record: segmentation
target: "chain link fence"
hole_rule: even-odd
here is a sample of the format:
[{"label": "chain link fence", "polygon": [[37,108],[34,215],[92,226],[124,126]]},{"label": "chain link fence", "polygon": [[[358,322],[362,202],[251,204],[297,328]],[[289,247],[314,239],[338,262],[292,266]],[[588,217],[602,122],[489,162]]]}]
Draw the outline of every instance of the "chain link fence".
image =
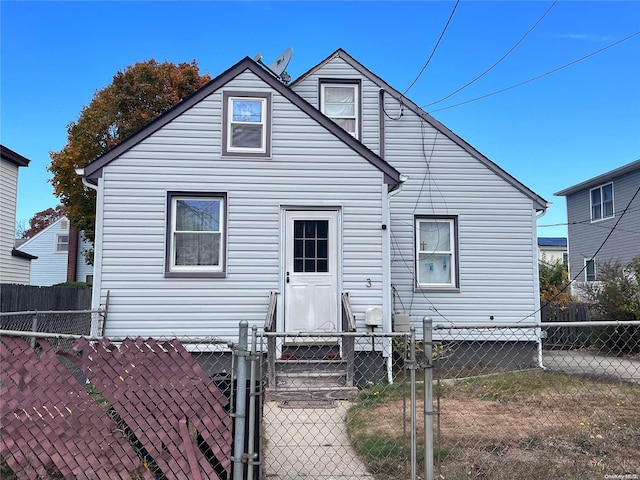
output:
[{"label": "chain link fence", "polygon": [[425,322],[423,329],[406,333],[328,333],[309,336],[266,332],[241,324],[237,342],[211,338],[107,339],[60,334],[0,332],[0,458],[0,478],[153,478],[290,479],[294,478],[457,479],[640,478],[640,322],[588,322],[454,328]]}]

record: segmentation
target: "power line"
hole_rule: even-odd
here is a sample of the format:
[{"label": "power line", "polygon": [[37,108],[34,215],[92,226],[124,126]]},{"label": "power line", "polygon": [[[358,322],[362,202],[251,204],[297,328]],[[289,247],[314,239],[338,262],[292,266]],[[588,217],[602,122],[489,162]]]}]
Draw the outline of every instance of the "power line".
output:
[{"label": "power line", "polygon": [[457,0],[448,19],[428,59],[413,82],[409,86],[402,94],[404,96],[412,88],[422,75],[432,59],[448,27],[459,4],[461,0]]},{"label": "power line", "polygon": [[542,21],[558,2],[560,0],[555,0],[552,4],[535,23],[520,39],[517,43],[492,65],[470,81],[448,95],[437,100],[422,107],[425,108],[441,102],[455,95],[474,83],[492,70],[503,61],[514,51],[515,51],[531,32],[533,32]]},{"label": "power line", "polygon": [[[613,227],[596,251],[590,258],[595,259],[598,254],[612,235],[625,214],[640,191],[640,185],[630,200],[626,207],[621,213]],[[587,267],[587,263],[586,262],[582,269],[561,289],[547,302],[535,311],[518,321],[519,323],[533,316],[539,312],[567,289],[570,285],[574,283],[579,276],[584,272]]]},{"label": "power line", "polygon": [[448,106],[432,110],[428,113],[432,113],[453,108],[480,100],[499,94],[535,81],[573,65],[589,58],[631,39],[636,36],[640,35],[640,31],[632,34],[618,41],[575,60],[559,67],[537,76],[509,87],[465,101]]}]

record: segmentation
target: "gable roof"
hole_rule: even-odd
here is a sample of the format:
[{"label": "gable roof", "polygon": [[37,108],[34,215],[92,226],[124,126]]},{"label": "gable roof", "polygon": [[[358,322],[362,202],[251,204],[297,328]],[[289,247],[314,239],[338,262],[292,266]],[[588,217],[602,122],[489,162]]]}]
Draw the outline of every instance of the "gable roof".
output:
[{"label": "gable roof", "polygon": [[394,98],[456,144],[481,163],[533,201],[536,210],[546,210],[551,204],[531,190],[477,150],[472,146],[405,96],[348,54],[345,50],[340,48],[318,64],[291,83],[292,87],[321,68],[335,58],[340,58],[364,76],[384,90]]},{"label": "gable roof", "polygon": [[384,173],[385,182],[391,185],[397,185],[401,183],[400,174],[401,173],[327,117],[300,96],[269,73],[256,62],[249,57],[245,58],[209,82],[193,94],[182,101],[127,139],[87,165],[84,170],[87,179],[94,180],[101,177],[101,170],[113,160],[146,138],[207,97],[246,70],[250,71],[334,135],[345,144]]},{"label": "gable roof", "polygon": [[30,164],[30,160],[8,148],[3,145],[0,145],[0,154],[2,158],[8,161],[21,167],[26,167]]},{"label": "gable roof", "polygon": [[52,229],[63,220],[68,220],[66,216],[62,215],[46,227],[41,230],[31,237],[27,239],[22,243],[20,245],[20,249],[24,249],[32,243],[46,232]]},{"label": "gable roof", "polygon": [[567,196],[582,190],[600,185],[611,181],[614,179],[636,170],[640,170],[640,159],[630,163],[580,183],[555,193],[556,196]]}]

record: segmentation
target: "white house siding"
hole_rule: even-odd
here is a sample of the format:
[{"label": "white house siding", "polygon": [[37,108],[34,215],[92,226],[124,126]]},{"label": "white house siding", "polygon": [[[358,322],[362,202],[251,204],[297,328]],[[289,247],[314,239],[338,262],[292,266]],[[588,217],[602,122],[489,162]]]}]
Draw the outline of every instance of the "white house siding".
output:
[{"label": "white house siding", "polygon": [[81,282],[86,282],[88,276],[93,276],[93,266],[88,264],[83,253],[84,252],[93,248],[92,244],[80,233],[78,244],[78,248],[76,268],[76,281]]},{"label": "white house siding", "polygon": [[[356,316],[362,323],[366,307],[382,306],[382,254],[381,203],[386,196],[386,187],[378,170],[278,94],[273,93],[272,158],[221,158],[221,116],[222,90],[219,90],[129,150],[103,169],[104,196],[100,206],[103,212],[103,225],[97,229],[97,263],[100,272],[99,302],[104,304],[107,290],[110,296],[106,335],[210,335],[233,337],[242,319],[259,326],[264,324],[270,291],[281,291],[281,206],[340,207],[343,239],[341,289],[349,291]],[[222,192],[227,193],[227,278],[164,278],[167,191]],[[272,91],[253,74],[246,72],[224,86],[225,90],[252,91]],[[367,288],[367,279],[371,279],[371,287]]]},{"label": "white house siding", "polygon": [[14,283],[29,284],[29,269],[30,260],[14,256],[11,253],[14,247],[18,172],[19,167],[15,164],[3,159],[0,162],[0,283]]},{"label": "white house siding", "polygon": [[[433,317],[436,322],[447,324],[451,321],[455,324],[520,321],[537,310],[535,221],[532,201],[453,142],[429,125],[425,124],[414,114],[406,110],[401,120],[385,122],[386,138],[386,160],[409,178],[398,195],[393,197],[391,207],[392,227],[392,281],[402,302],[395,305],[398,311],[407,310],[417,322],[425,315]],[[459,272],[459,291],[414,290],[414,215],[449,215],[457,217],[458,224]]]},{"label": "white house siding", "polygon": [[[39,257],[32,261],[31,269],[30,284],[40,286],[50,286],[67,281],[67,268],[68,254],[66,251],[60,252],[56,252],[56,235],[69,235],[69,222],[65,219],[61,218],[56,221],[23,244],[20,249],[25,252]],[[66,221],[66,228],[63,227]]]},{"label": "white house siding", "polygon": [[[395,290],[394,311],[409,313],[417,326],[424,316],[431,316],[436,323],[462,325],[470,323],[519,322],[527,317],[527,323],[538,317],[530,317],[538,308],[535,213],[532,200],[440,132],[436,135],[436,130],[407,108],[401,112],[397,101],[385,94],[384,149],[381,156],[394,167],[409,178],[391,201],[391,280]],[[457,216],[458,222],[459,268],[459,292],[414,289],[414,215],[438,215]],[[360,74],[342,59],[334,58],[295,85],[295,91],[317,106],[318,78],[361,78]],[[379,132],[379,87],[362,77],[365,129],[364,142],[371,148],[378,148],[379,142],[370,138]]]}]

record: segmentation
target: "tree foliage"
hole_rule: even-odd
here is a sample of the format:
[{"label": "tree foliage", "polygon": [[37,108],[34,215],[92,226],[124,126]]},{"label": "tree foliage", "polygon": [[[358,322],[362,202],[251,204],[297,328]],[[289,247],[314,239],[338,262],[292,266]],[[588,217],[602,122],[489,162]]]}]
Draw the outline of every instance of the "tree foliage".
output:
[{"label": "tree foliage", "polygon": [[541,261],[539,267],[540,300],[542,304],[553,303],[570,303],[571,298],[568,287],[568,271],[566,262],[558,261],[552,264]]},{"label": "tree foliage", "polygon": [[208,74],[201,75],[196,61],[176,65],[168,62],[160,63],[152,59],[128,67],[114,76],[111,84],[95,93],[91,103],[83,108],[76,122],[71,122],[67,127],[67,143],[61,151],[49,153],[52,161],[48,169],[53,175],[52,183],[56,194],[64,206],[66,215],[74,226],[83,231],[87,240],[94,241],[95,208],[95,192],[83,185],[81,179],[74,171],[78,168],[82,168],[142,128],[154,119],[206,84],[210,79]]},{"label": "tree foliage", "polygon": [[[617,321],[640,320],[640,255],[627,264],[615,263],[598,264],[598,281],[586,289],[586,295],[595,305],[602,320]],[[594,345],[604,351],[616,354],[633,354],[640,353],[640,327],[629,325],[622,326],[602,327],[596,330],[594,335]]]},{"label": "tree foliage", "polygon": [[586,293],[589,299],[595,303],[603,320],[640,320],[640,255],[625,265],[619,262],[598,264],[598,282],[587,289]]},{"label": "tree foliage", "polygon": [[54,208],[49,208],[39,212],[35,213],[33,217],[29,221],[29,228],[23,231],[20,238],[29,239],[53,223],[59,218],[64,215],[64,209],[62,205],[58,205]]}]

